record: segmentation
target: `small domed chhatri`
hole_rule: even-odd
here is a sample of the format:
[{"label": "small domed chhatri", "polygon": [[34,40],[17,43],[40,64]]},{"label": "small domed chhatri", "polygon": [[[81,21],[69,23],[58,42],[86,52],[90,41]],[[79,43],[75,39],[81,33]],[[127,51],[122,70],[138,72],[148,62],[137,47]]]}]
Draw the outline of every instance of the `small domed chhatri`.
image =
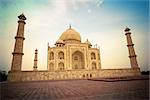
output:
[{"label": "small domed chhatri", "polygon": [[70,27],[69,29],[68,29],[64,32],[62,34],[59,39],[65,41],[76,41],[81,42],[81,38],[80,34]]},{"label": "small domed chhatri", "polygon": [[88,44],[89,48],[90,47],[93,45],[89,42],[88,38],[84,43]]},{"label": "small domed chhatri", "polygon": [[17,17],[20,18],[18,19],[26,20],[26,18],[24,14],[23,13]]},{"label": "small domed chhatri", "polygon": [[126,32],[130,31],[130,30],[127,26],[124,31]]},{"label": "small domed chhatri", "polygon": [[56,41],[56,44],[64,44],[66,43],[62,40],[60,39]]}]

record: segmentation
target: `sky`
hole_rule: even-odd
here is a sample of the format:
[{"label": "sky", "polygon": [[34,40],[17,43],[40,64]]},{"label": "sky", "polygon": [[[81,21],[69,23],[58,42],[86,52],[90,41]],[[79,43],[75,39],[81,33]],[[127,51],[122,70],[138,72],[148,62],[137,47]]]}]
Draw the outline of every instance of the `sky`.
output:
[{"label": "sky", "polygon": [[149,36],[149,28],[148,30],[149,22],[149,0],[0,0],[0,53],[0,70],[10,70],[12,59],[12,53],[14,49],[15,40],[14,38],[16,35],[17,30],[18,20],[17,16],[23,13],[27,17],[25,28],[25,38],[23,50],[24,53],[22,66],[22,70],[33,70],[34,58],[34,54],[36,47],[38,50],[38,70],[47,70],[47,46],[48,42],[51,47],[54,47],[55,42],[56,42],[64,31],[69,28],[69,24],[71,24],[72,28],[79,32],[84,43],[87,38],[93,45],[97,44],[100,48],[100,52],[101,62],[102,69],[125,68],[130,68],[130,62],[128,56],[129,56],[127,47],[127,43],[124,31],[127,25],[127,27],[131,28],[131,34],[137,58],[138,63],[141,70],[149,70],[150,65],[149,58],[150,57],[149,46],[150,42],[148,38]]}]

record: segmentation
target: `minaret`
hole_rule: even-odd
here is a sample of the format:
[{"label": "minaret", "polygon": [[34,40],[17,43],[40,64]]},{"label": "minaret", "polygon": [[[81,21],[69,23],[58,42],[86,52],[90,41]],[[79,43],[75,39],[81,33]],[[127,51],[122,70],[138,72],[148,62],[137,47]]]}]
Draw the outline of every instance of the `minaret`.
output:
[{"label": "minaret", "polygon": [[132,42],[131,33],[129,28],[127,26],[125,30],[124,29],[127,40],[127,45],[129,53],[129,57],[131,65],[131,68],[135,69],[139,69],[137,61],[136,56],[134,49],[134,44]]},{"label": "minaret", "polygon": [[35,52],[34,63],[33,70],[36,71],[37,71],[37,64],[38,58],[37,60],[38,54],[38,50],[36,48]]},{"label": "minaret", "polygon": [[19,20],[18,21],[18,25],[17,34],[15,38],[16,39],[14,48],[14,52],[12,54],[13,56],[11,68],[11,71],[21,71],[22,61],[22,56],[24,55],[23,50],[23,41],[25,40],[24,35],[24,27],[26,23],[25,24],[26,16],[25,18],[24,14],[22,14],[18,16]]},{"label": "minaret", "polygon": [[50,46],[49,45],[49,41],[47,44],[47,71],[49,68],[49,58],[48,60],[49,56],[49,50]]},{"label": "minaret", "polygon": [[69,24],[69,29],[71,29],[71,24]]}]

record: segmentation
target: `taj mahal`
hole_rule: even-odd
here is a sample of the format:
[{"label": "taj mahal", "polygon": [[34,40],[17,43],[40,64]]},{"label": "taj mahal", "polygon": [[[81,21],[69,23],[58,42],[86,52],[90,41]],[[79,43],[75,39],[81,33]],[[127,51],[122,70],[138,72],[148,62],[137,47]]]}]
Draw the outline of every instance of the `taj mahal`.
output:
[{"label": "taj mahal", "polygon": [[127,41],[127,46],[129,53],[129,58],[131,66],[131,68],[110,69],[102,69],[101,66],[101,60],[100,55],[101,57],[100,49],[96,46],[93,47],[89,40],[88,39],[84,42],[82,42],[81,34],[71,27],[71,26],[63,32],[56,42],[54,47],[52,47],[48,45],[47,50],[48,48],[47,57],[47,70],[38,70],[38,51],[37,49],[35,50],[33,70],[29,71],[23,71],[21,70],[22,66],[22,58],[24,54],[23,51],[23,46],[25,38],[24,35],[25,26],[26,22],[25,23],[26,18],[24,14],[22,14],[18,16],[19,20],[18,21],[18,26],[17,33],[15,37],[15,43],[14,50],[12,54],[13,56],[12,60],[11,69],[8,74],[8,81],[22,81],[51,80],[55,80],[76,79],[80,79],[101,78],[105,78],[120,77],[137,76],[141,75],[140,73],[140,69],[136,58],[136,54],[134,50],[134,45],[132,41],[130,29],[127,26],[125,29],[125,34]]},{"label": "taj mahal", "polygon": [[62,33],[61,37],[56,41],[56,47],[48,47],[48,63],[49,67],[48,70],[50,71],[54,71],[61,70],[59,71],[68,70],[99,70],[101,66],[100,63],[100,58],[99,49],[95,48],[91,48],[92,45],[91,44],[88,40],[83,43],[81,43],[81,39],[80,34],[73,29],[72,29],[70,25],[70,28],[66,30],[66,31]]}]

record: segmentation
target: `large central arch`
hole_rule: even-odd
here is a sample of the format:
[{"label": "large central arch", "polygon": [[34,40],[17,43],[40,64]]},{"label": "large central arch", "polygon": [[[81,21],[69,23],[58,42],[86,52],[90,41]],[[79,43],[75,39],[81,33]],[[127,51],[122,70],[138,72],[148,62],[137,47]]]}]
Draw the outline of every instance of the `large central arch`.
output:
[{"label": "large central arch", "polygon": [[72,69],[84,69],[85,68],[84,55],[83,53],[79,51],[75,51],[72,55]]}]

